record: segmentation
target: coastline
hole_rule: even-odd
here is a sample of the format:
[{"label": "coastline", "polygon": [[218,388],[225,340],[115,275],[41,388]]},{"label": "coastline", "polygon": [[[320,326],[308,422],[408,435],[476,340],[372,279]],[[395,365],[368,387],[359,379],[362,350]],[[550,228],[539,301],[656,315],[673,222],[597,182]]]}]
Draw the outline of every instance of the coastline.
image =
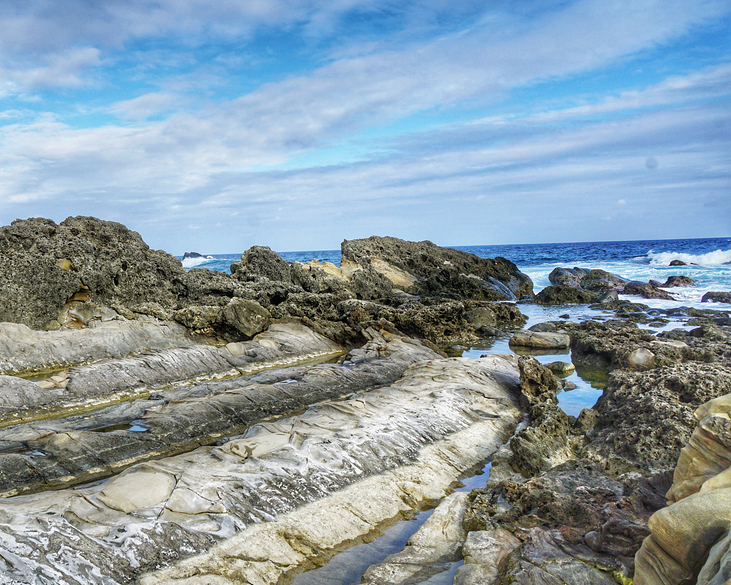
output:
[{"label": "coastline", "polygon": [[[540,292],[514,262],[389,237],[344,241],[341,262],[289,262],[266,247],[250,247],[226,273],[182,266],[172,255],[149,249],[140,236],[120,225],[91,218],[70,218],[61,224],[35,219],[0,228],[0,251],[4,267],[0,360],[5,419],[0,434],[4,558],[20,559],[4,572],[21,584],[41,575],[50,583],[146,582],[154,570],[178,571],[186,583],[250,583],[253,562],[286,564],[276,546],[260,558],[236,549],[236,535],[416,459],[426,448],[495,419],[511,421],[490,449],[444,475],[444,485],[488,455],[493,458],[489,482],[464,501],[463,537],[450,554],[476,549],[475,538],[501,542],[499,556],[467,553],[457,583],[496,582],[583,578],[593,583],[628,583],[640,568],[637,584],[661,583],[653,572],[658,563],[684,580],[723,569],[701,565],[702,558],[674,553],[672,539],[658,540],[668,518],[665,496],[673,484],[673,505],[694,499],[704,483],[726,470],[699,480],[688,461],[673,480],[675,464],[701,422],[723,419],[723,407],[702,407],[731,393],[731,315],[728,303],[679,304],[661,283],[636,283],[611,274],[565,268]],[[410,436],[393,437],[385,468],[336,460],[342,455],[319,450],[324,437],[352,435],[355,413],[384,386],[398,396],[408,384],[432,397],[417,405],[399,428]],[[567,416],[556,395],[572,392],[559,368],[571,367],[604,372],[600,401]],[[492,358],[459,361],[445,356],[489,340],[520,356],[507,374]],[[490,398],[487,382],[458,390],[459,399],[446,401],[443,421],[428,409],[433,396],[442,398],[478,364],[504,394]],[[319,565],[333,547],[303,536],[295,548],[304,565]],[[429,481],[412,474],[400,500],[418,506]],[[56,550],[74,550],[75,560],[45,552],[44,539],[31,531],[35,522],[54,535]],[[293,482],[281,470],[294,461],[320,479]],[[219,478],[243,466],[267,473],[224,485]],[[354,408],[335,428],[335,415],[306,422],[324,403],[335,412]],[[489,400],[519,409],[530,421],[512,437],[519,411],[506,415]],[[731,521],[716,530],[713,540],[692,541],[704,551],[727,532]],[[702,505],[723,511],[724,501],[704,492]],[[307,364],[314,356],[333,356],[333,364]],[[419,373],[426,362],[443,374]],[[210,556],[213,548],[225,550],[224,561]],[[208,555],[204,569],[195,555]],[[287,571],[273,571],[272,584]]]}]

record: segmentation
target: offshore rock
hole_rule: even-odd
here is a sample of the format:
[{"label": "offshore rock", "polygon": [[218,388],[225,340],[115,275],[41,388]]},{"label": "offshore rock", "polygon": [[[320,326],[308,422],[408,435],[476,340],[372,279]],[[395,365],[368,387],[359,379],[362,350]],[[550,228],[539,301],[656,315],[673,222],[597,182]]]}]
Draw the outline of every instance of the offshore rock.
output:
[{"label": "offshore rock", "polygon": [[696,285],[696,281],[689,277],[682,275],[670,275],[666,280],[666,282],[661,285],[663,288],[680,287],[684,287]]},{"label": "offshore rock", "polygon": [[450,295],[454,298],[480,300],[514,300],[525,295],[532,296],[532,283],[528,277],[519,271],[513,263],[503,258],[482,259],[472,254],[446,248],[441,248],[428,241],[410,242],[391,237],[372,237],[366,239],[345,241],[341,245],[343,262],[356,264],[366,269],[373,269],[390,279],[395,286],[412,294],[429,296]]},{"label": "offshore rock", "polygon": [[612,290],[622,291],[628,281],[622,277],[600,269],[593,269],[580,279],[581,287],[587,290],[603,293]]},{"label": "offshore rock", "polygon": [[731,293],[727,292],[709,291],[702,296],[701,302],[715,302],[731,304]]},{"label": "offshore rock", "polygon": [[644,283],[635,281],[630,281],[624,286],[623,293],[626,294],[643,296],[643,298],[653,299],[676,300],[673,296],[660,288],[652,282],[648,283]]},{"label": "offshore rock", "polygon": [[581,279],[588,274],[591,270],[577,267],[571,268],[565,268],[557,267],[552,270],[548,278],[552,285],[561,286],[566,286],[574,288],[582,288]]}]

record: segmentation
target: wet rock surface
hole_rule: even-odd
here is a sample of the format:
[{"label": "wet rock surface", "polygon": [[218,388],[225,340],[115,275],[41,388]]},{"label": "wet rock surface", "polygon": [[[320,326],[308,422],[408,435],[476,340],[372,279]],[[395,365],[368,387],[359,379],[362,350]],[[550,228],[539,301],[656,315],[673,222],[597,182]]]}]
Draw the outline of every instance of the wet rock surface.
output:
[{"label": "wet rock surface", "polygon": [[[321,403],[294,417],[253,425],[244,435],[225,440],[217,447],[203,447],[185,454],[134,465],[121,474],[99,485],[6,499],[0,502],[4,558],[24,552],[14,571],[18,582],[63,583],[124,583],[177,558],[201,552],[207,556],[143,579],[144,583],[171,582],[192,577],[218,574],[222,571],[257,571],[251,560],[271,568],[266,540],[252,540],[251,533],[285,534],[294,548],[290,565],[311,565],[317,557],[377,528],[380,523],[399,515],[412,505],[442,497],[455,477],[496,450],[512,432],[520,413],[515,404],[517,373],[514,360],[495,357],[482,360],[440,359],[414,364],[398,381],[353,395],[344,401]],[[370,343],[340,367],[344,375],[360,364],[379,373],[371,382],[382,382],[393,374],[388,364],[423,358],[430,350],[410,340],[382,339]],[[37,533],[38,518],[53,531],[55,545],[75,556],[73,564],[46,552],[45,538]],[[263,384],[271,373],[252,380],[264,395],[298,384],[284,380]],[[299,506],[321,499],[322,529],[312,522],[312,511]],[[292,373],[294,380],[320,377],[321,366]],[[407,357],[385,356],[395,344]],[[327,376],[339,387],[342,375]],[[233,554],[242,565],[228,565]],[[263,520],[281,519],[257,528]],[[223,547],[203,553],[216,543]],[[353,483],[347,495],[340,490]],[[275,582],[282,573],[281,567],[271,582]]]},{"label": "wet rock surface", "polygon": [[[641,584],[695,583],[702,566],[706,576],[697,583],[721,583],[729,547],[725,473],[731,463],[727,450],[726,396],[731,390],[728,331],[712,322],[710,314],[698,319],[699,328],[654,335],[624,321],[543,324],[542,330],[566,332],[571,338],[574,362],[603,367],[608,375],[603,395],[592,409],[585,409],[578,418],[568,417],[555,405],[558,382],[548,370],[531,358],[520,357],[522,402],[527,406],[531,420],[495,458],[487,487],[471,492],[464,527],[488,538],[503,535],[494,545],[493,558],[466,560],[463,583],[623,583],[634,577]],[[666,509],[666,501],[681,500]],[[652,353],[650,361],[636,358]]]}]

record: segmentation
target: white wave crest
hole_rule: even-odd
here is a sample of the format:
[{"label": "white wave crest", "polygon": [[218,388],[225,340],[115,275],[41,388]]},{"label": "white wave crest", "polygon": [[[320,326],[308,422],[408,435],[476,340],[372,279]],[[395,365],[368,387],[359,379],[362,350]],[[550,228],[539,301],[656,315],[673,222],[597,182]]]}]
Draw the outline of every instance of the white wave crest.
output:
[{"label": "white wave crest", "polygon": [[203,257],[183,258],[182,263],[184,268],[189,269],[198,266],[207,262],[214,258],[211,256],[201,256]]},{"label": "white wave crest", "polygon": [[719,250],[697,255],[678,252],[657,252],[649,251],[646,257],[654,265],[668,266],[672,260],[679,260],[688,264],[694,264],[706,266],[716,266],[731,263],[731,250]]}]

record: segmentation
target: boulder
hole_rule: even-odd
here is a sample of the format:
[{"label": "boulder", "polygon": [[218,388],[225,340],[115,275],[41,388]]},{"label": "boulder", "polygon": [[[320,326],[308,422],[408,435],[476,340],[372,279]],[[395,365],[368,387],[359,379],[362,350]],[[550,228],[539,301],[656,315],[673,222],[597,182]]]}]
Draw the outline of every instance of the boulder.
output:
[{"label": "boulder", "polygon": [[99,305],[145,311],[145,304],[154,304],[166,310],[177,308],[178,297],[185,291],[186,273],[180,261],[165,252],[150,250],[139,235],[118,223],[82,216],[69,218],[59,224],[47,219],[16,220],[11,225],[0,228],[0,263],[3,267],[0,275],[0,321],[23,323],[35,329],[42,329],[57,319],[67,303],[90,300]]},{"label": "boulder", "polygon": [[557,267],[551,271],[548,278],[552,285],[561,286],[567,286],[575,288],[582,288],[581,281],[582,278],[589,274],[590,270],[576,267],[572,268],[561,268]]},{"label": "boulder", "polygon": [[676,300],[672,295],[661,289],[655,284],[652,281],[648,283],[644,283],[636,281],[627,282],[622,292],[625,294],[642,296],[644,298],[653,299]]},{"label": "boulder", "polygon": [[709,291],[702,296],[701,302],[717,302],[722,303],[731,304],[731,292],[721,291]]},{"label": "boulder", "polygon": [[611,290],[622,290],[628,281],[621,277],[600,269],[593,269],[580,279],[581,288],[596,292],[605,292]]},{"label": "boulder", "polygon": [[569,335],[562,333],[537,332],[528,330],[524,330],[517,333],[510,338],[509,343],[510,346],[520,346],[544,349],[564,349],[569,347],[570,343],[570,339]]},{"label": "boulder", "polygon": [[271,323],[271,314],[256,301],[235,298],[231,300],[223,310],[223,318],[227,324],[241,333],[246,337],[250,338],[266,329]]},{"label": "boulder", "polygon": [[597,301],[599,296],[598,293],[566,285],[554,285],[546,287],[537,294],[535,298],[535,303],[546,305],[575,304],[589,304]]},{"label": "boulder", "polygon": [[666,280],[661,286],[664,288],[679,287],[686,287],[695,285],[696,281],[689,277],[682,275],[670,275]]},{"label": "boulder", "polygon": [[684,266],[688,264],[678,259],[675,259],[670,262],[669,266]]},{"label": "boulder", "polygon": [[242,256],[240,261],[230,265],[231,274],[236,278],[242,280],[255,281],[261,278],[266,278],[273,281],[279,281],[287,283],[291,282],[290,266],[283,258],[266,246],[253,246],[246,251]]}]

